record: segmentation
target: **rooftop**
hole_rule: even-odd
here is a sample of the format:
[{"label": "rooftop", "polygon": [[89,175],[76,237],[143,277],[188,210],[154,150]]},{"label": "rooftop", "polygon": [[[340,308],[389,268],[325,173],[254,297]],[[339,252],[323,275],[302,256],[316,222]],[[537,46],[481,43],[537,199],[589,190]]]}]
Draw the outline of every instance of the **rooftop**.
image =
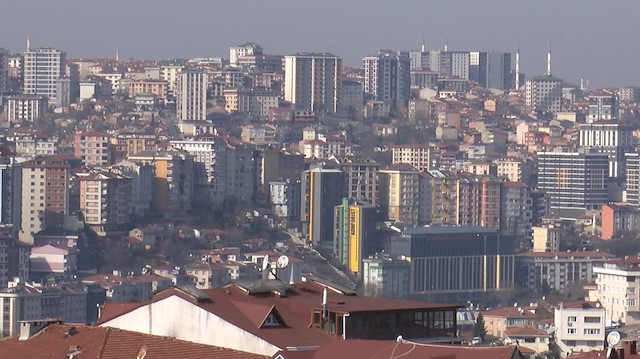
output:
[{"label": "rooftop", "polygon": [[471,226],[446,226],[424,227],[416,227],[405,230],[404,234],[413,235],[427,235],[450,234],[469,234],[492,233],[496,233],[496,231],[485,227],[477,226],[469,225]]},{"label": "rooftop", "polygon": [[111,358],[141,358],[139,354],[145,352],[144,359],[179,358],[183,359],[208,358],[227,358],[250,359],[267,358],[263,356],[213,346],[198,344],[166,337],[149,335],[111,328],[63,325],[54,324],[47,327],[40,334],[23,341],[19,341],[17,336],[0,341],[0,358],[29,358],[33,359],[66,358],[75,353],[75,359],[94,358],[106,359]]}]

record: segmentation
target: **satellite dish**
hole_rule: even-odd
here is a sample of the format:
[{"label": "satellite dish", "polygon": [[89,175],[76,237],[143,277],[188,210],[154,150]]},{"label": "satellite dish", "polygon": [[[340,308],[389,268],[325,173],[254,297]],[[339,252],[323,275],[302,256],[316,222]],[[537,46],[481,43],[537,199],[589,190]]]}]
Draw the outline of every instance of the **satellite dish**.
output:
[{"label": "satellite dish", "polygon": [[287,267],[289,263],[289,259],[286,255],[282,255],[277,259],[276,266],[278,269],[282,269]]},{"label": "satellite dish", "polygon": [[606,338],[609,345],[613,347],[613,346],[617,345],[620,341],[621,337],[620,333],[616,331],[611,331],[607,336],[607,338]]},{"label": "satellite dish", "polygon": [[267,255],[266,254],[263,258],[262,269],[263,271],[267,269],[269,265],[269,256]]}]

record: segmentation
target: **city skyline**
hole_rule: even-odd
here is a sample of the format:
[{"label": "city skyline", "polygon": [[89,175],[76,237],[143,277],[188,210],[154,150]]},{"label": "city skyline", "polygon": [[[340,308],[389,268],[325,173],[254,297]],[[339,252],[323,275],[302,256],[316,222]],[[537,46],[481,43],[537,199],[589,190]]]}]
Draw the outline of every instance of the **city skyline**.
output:
[{"label": "city skyline", "polygon": [[[314,3],[300,3],[289,0],[274,2],[248,1],[229,3],[190,2],[185,4],[159,0],[152,9],[147,4],[116,1],[106,3],[73,1],[65,4],[76,11],[62,11],[58,3],[29,0],[10,4],[11,15],[0,22],[0,46],[19,53],[25,50],[27,36],[31,39],[31,47],[48,46],[67,51],[69,57],[114,57],[118,50],[121,59],[153,59],[211,57],[228,57],[228,47],[249,41],[261,44],[266,53],[288,55],[300,51],[330,52],[343,58],[345,66],[361,66],[363,57],[377,54],[379,49],[407,50],[418,49],[424,40],[427,49],[442,49],[447,42],[450,50],[515,52],[519,42],[521,51],[521,71],[529,76],[545,73],[546,53],[551,42],[554,75],[576,85],[583,76],[591,87],[624,86],[640,84],[640,74],[635,74],[633,23],[632,16],[640,10],[640,4],[631,0],[586,5],[576,0],[569,0],[559,3],[548,0],[514,6],[512,2],[497,0],[486,3],[456,1],[440,4],[416,1],[393,3],[355,1],[345,4],[332,0]],[[598,16],[607,13],[617,16]]]}]

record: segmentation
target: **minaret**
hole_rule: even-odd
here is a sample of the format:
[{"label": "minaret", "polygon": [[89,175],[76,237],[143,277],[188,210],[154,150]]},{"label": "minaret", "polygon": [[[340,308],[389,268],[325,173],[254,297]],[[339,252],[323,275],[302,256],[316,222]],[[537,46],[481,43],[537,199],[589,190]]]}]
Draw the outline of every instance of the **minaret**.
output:
[{"label": "minaret", "polygon": [[116,63],[119,63],[119,50],[120,49],[116,48],[116,53],[115,57]]},{"label": "minaret", "polygon": [[445,39],[444,52],[448,52],[448,39]]},{"label": "minaret", "polygon": [[549,48],[547,56],[547,70],[546,74],[549,76],[551,76],[551,44],[549,44]]},{"label": "minaret", "polygon": [[515,60],[515,87],[517,91],[520,87],[520,64],[519,66],[520,59],[520,55],[519,42],[518,42]]},{"label": "minaret", "polygon": [[30,38],[28,34],[26,42],[26,50],[29,51],[30,51]]},{"label": "minaret", "polygon": [[424,53],[425,51],[425,39],[423,35],[423,39],[421,48],[421,52]]}]

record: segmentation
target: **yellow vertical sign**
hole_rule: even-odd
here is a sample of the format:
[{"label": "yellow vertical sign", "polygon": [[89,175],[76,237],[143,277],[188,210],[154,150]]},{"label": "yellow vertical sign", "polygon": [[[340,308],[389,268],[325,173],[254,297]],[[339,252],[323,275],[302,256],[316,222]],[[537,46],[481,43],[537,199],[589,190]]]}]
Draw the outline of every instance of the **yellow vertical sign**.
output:
[{"label": "yellow vertical sign", "polygon": [[360,221],[359,207],[355,206],[349,208],[349,214],[348,218],[349,224],[348,229],[349,231],[348,236],[349,246],[348,244],[349,252],[348,257],[349,269],[355,273],[359,272],[360,257],[360,253],[359,249],[360,245],[359,230],[359,219]]}]

